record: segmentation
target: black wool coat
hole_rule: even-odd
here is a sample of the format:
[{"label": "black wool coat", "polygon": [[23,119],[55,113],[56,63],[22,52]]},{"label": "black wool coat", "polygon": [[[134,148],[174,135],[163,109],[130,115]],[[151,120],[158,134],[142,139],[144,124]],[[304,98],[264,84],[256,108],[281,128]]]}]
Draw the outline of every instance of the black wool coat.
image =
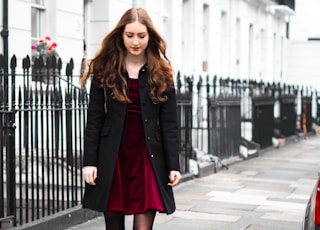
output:
[{"label": "black wool coat", "polygon": [[[105,113],[104,106],[104,89],[99,87],[99,84],[94,77],[91,84],[89,106],[87,116],[87,123],[85,131],[83,166],[96,166],[98,172],[95,186],[86,184],[82,203],[84,208],[88,208],[102,212],[106,211],[117,156],[122,139],[126,128],[127,104],[118,101],[112,98],[108,89],[107,92],[107,113]],[[169,89],[166,93],[168,99],[165,103],[153,104],[149,96],[149,89],[147,79],[147,67],[145,66],[139,71],[139,90],[141,110],[146,142],[150,158],[163,202],[166,214],[171,214],[176,210],[172,187],[168,186],[169,179],[168,175],[170,170],[180,170],[179,162],[177,117],[176,106],[176,97],[174,89]]]}]

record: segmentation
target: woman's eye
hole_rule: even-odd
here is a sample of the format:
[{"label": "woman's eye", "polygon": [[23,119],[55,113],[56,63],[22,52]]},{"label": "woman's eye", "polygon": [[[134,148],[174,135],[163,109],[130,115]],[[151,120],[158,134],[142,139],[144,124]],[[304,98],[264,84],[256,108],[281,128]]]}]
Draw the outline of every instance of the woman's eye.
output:
[{"label": "woman's eye", "polygon": [[126,36],[129,38],[134,38],[132,37],[136,36],[141,39],[144,39],[146,35],[135,35],[127,34]]}]

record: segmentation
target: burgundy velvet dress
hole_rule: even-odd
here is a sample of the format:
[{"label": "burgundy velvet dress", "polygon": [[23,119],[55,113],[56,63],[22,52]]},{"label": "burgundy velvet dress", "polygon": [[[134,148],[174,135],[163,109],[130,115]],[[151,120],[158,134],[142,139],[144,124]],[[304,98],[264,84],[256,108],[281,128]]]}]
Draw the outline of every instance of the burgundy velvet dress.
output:
[{"label": "burgundy velvet dress", "polygon": [[119,151],[114,173],[113,180],[108,203],[107,211],[119,212],[128,215],[146,212],[148,210],[156,210],[164,213],[164,207],[153,170],[148,154],[143,127],[139,97],[138,79],[130,79],[129,82],[130,87],[129,96],[133,103],[128,104],[128,110],[125,136]]}]

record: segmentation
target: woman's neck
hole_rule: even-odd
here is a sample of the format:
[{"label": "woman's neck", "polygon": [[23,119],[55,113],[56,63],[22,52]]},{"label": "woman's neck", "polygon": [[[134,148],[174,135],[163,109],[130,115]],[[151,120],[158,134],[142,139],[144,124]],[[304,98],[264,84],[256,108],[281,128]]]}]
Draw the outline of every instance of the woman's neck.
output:
[{"label": "woman's neck", "polygon": [[125,60],[127,72],[128,72],[129,78],[137,79],[139,76],[139,72],[141,68],[146,62],[146,60],[145,56],[138,57],[126,56]]},{"label": "woman's neck", "polygon": [[145,55],[137,56],[128,55],[125,57],[125,61],[126,65],[135,66],[141,66],[145,64],[146,63],[146,59]]}]

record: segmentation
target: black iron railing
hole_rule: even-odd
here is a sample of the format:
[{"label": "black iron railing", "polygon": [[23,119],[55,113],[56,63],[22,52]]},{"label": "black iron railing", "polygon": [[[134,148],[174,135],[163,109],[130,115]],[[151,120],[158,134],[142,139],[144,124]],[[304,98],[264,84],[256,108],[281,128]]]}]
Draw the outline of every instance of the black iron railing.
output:
[{"label": "black iron railing", "polygon": [[69,66],[73,66],[72,60],[68,64],[67,76],[61,76],[61,60],[52,59],[45,65],[34,66],[31,73],[31,65],[29,57],[23,58],[23,74],[16,74],[16,60],[14,56],[11,60],[11,70],[10,74],[3,72],[0,67],[0,95],[0,118],[1,122],[0,149],[1,172],[0,197],[0,218],[5,218],[0,224],[0,228],[7,222],[13,226],[24,224],[78,205],[81,201],[81,196],[83,188],[83,183],[81,179],[81,166],[83,139],[88,96],[85,91],[72,85],[66,79],[72,77],[72,70]]}]

